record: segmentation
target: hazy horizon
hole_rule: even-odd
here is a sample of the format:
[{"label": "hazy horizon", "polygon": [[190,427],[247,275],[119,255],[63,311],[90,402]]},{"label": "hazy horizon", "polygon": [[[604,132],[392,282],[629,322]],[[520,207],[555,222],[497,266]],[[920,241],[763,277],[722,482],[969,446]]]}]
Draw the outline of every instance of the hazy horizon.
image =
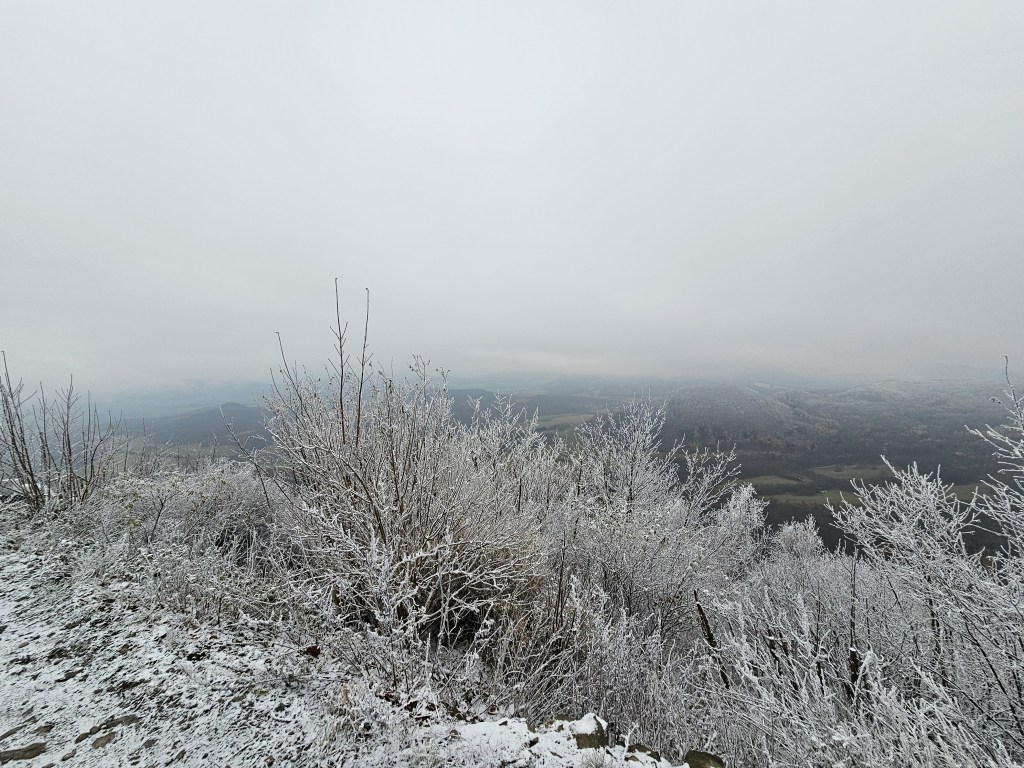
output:
[{"label": "hazy horizon", "polygon": [[973,375],[1000,381],[1004,353],[1024,369],[1019,288],[1024,277],[1024,4],[942,2],[925,3],[514,3],[149,4],[10,2],[0,7],[0,243],[4,255],[0,342],[14,376],[108,393],[187,389],[190,381],[265,381],[279,362],[277,331],[290,359],[316,370],[330,356],[336,276],[353,351],[360,341],[366,288],[370,291],[370,341],[377,360],[401,371],[414,353],[451,372],[455,381],[574,375],[694,379],[908,379]]},{"label": "hazy horizon", "polygon": [[[451,373],[444,381],[451,395],[458,400],[482,390],[506,396],[529,397],[540,395],[591,394],[616,400],[622,397],[672,397],[689,388],[765,387],[808,392],[837,392],[866,387],[893,387],[910,392],[952,396],[965,388],[977,395],[974,405],[981,407],[992,398],[1002,399],[1007,391],[1005,378],[1002,370],[959,375],[886,378],[848,376],[828,377],[791,376],[786,377],[708,376],[679,377],[557,376],[511,372],[470,378]],[[88,394],[101,411],[133,418],[144,418],[178,415],[234,403],[249,406],[260,404],[264,395],[273,393],[269,370],[266,379],[180,380],[168,386],[156,385],[131,389],[95,390],[75,378],[76,391],[83,397]],[[443,380],[436,374],[432,380],[439,387]],[[26,392],[34,388],[26,381]]]}]

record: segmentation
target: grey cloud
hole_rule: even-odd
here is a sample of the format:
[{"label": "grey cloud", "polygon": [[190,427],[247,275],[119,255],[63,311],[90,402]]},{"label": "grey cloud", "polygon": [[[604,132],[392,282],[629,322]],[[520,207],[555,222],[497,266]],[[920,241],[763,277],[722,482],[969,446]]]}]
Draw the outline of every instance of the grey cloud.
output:
[{"label": "grey cloud", "polygon": [[28,378],[75,376],[98,387],[141,386],[198,378],[261,378],[276,361],[277,330],[295,358],[315,364],[329,352],[335,275],[341,278],[345,315],[360,323],[364,286],[372,292],[371,336],[381,359],[402,361],[417,352],[462,375],[511,370],[691,375],[774,372],[914,375],[954,366],[999,367],[1002,353],[1020,353],[1018,284],[1024,275],[1024,60],[1019,55],[1024,13],[1016,2],[943,3],[549,3],[112,4],[6,3],[0,13],[0,230],[6,296],[0,308],[0,347]]}]

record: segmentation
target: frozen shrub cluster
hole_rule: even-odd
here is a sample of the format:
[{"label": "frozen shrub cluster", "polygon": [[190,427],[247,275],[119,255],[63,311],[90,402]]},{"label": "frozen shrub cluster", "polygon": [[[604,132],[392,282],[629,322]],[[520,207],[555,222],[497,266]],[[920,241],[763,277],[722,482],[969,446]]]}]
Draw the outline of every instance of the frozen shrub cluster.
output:
[{"label": "frozen shrub cluster", "polygon": [[[893,471],[894,480],[885,486],[856,486],[856,497],[831,511],[849,541],[851,555],[824,552],[809,528],[792,525],[782,529],[729,595],[716,593],[709,615],[716,635],[700,676],[688,676],[687,683],[705,703],[702,731],[715,734],[720,749],[742,762],[770,758],[778,764],[850,765],[883,764],[962,766],[969,765],[1020,765],[1024,755],[1024,616],[1020,608],[1024,585],[1020,525],[1024,515],[1021,454],[1024,426],[1019,399],[1012,393],[1009,425],[980,433],[993,444],[1005,471],[990,481],[991,491],[966,504],[937,478],[920,474],[914,467]],[[998,552],[971,553],[964,541],[985,520],[994,521],[1005,542]]]},{"label": "frozen shrub cluster", "polygon": [[274,589],[267,579],[272,516],[268,496],[251,466],[229,462],[200,462],[184,470],[172,462],[153,460],[146,471],[125,472],[112,477],[86,501],[51,521],[51,530],[62,538],[91,545],[79,551],[79,567],[100,578],[142,577],[154,602],[203,618],[218,617],[225,608],[259,615],[268,600],[263,596]]},{"label": "frozen shrub cluster", "polygon": [[129,440],[121,420],[109,416],[104,419],[88,399],[83,403],[71,380],[66,388],[51,396],[42,390],[26,392],[23,381],[12,381],[5,354],[0,352],[0,475],[0,498],[13,495],[21,499],[32,515],[46,512],[54,516],[85,501],[110,478],[129,468]]},{"label": "frozen shrub cluster", "polygon": [[501,421],[492,413],[479,414],[470,428],[455,425],[448,396],[435,388],[421,364],[407,382],[364,369],[351,382],[347,373],[320,381],[286,371],[277,395],[268,401],[268,427],[276,442],[275,465],[260,468],[284,500],[276,511],[279,580],[288,602],[318,634],[354,627],[365,633],[364,654],[396,685],[408,690],[420,685],[408,668],[435,648],[468,645],[484,623],[522,614],[543,590],[545,557],[536,521],[539,474],[533,465],[548,460],[531,426],[519,424],[519,415]]},{"label": "frozen shrub cluster", "polygon": [[[265,405],[273,446],[240,463],[106,462],[83,493],[56,503],[52,493],[38,507],[58,537],[92,544],[80,565],[98,573],[137,574],[155,601],[208,621],[233,612],[277,624],[303,643],[316,643],[350,662],[353,677],[338,686],[335,718],[324,730],[324,748],[376,750],[389,739],[417,749],[417,722],[444,715],[470,719],[489,713],[519,714],[539,723],[559,713],[600,712],[620,737],[656,746],[673,759],[700,748],[738,765],[1020,765],[1024,756],[1024,413],[1013,392],[1007,427],[980,432],[998,454],[1004,471],[971,503],[960,502],[939,479],[894,468],[891,484],[855,488],[856,498],[832,511],[849,544],[842,552],[827,552],[809,522],[764,530],[764,503],[735,477],[735,456],[661,445],[662,411],[642,400],[585,423],[564,440],[542,438],[533,420],[505,400],[458,424],[443,379],[418,360],[400,377],[373,364],[365,348],[352,362],[339,327],[335,362],[319,377],[285,365]],[[996,526],[1005,543],[998,552],[971,553],[964,537],[983,522]],[[7,415],[3,452],[7,465],[39,448],[17,444],[18,421]],[[91,444],[88,433],[61,469],[65,478]]]}]

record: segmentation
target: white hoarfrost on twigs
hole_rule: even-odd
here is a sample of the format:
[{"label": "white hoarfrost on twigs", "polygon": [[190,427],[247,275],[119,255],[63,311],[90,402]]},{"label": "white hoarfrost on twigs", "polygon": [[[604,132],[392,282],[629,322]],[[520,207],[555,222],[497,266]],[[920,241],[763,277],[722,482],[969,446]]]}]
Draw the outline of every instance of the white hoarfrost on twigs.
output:
[{"label": "white hoarfrost on twigs", "polygon": [[[664,409],[640,400],[596,416],[564,436],[540,434],[538,422],[506,399],[456,418],[454,401],[419,360],[404,379],[370,364],[365,348],[353,365],[337,330],[337,354],[325,380],[284,365],[264,406],[271,443],[236,463],[170,455],[101,429],[67,397],[37,403],[0,375],[0,476],[18,479],[7,509],[0,503],[0,764],[35,765],[588,766],[689,761],[691,766],[1024,766],[1024,401],[1010,388],[1005,426],[976,433],[991,444],[1000,472],[969,502],[936,477],[894,467],[890,484],[854,486],[854,496],[831,511],[848,545],[828,552],[811,523],[765,528],[765,502],[738,481],[732,454],[662,444]],[[993,544],[979,551],[975,534],[986,533]]]},{"label": "white hoarfrost on twigs", "polygon": [[[560,720],[533,729],[521,718],[499,718],[470,723],[439,712],[411,712],[374,694],[372,682],[353,677],[314,645],[300,649],[261,623],[241,617],[217,624],[201,623],[170,609],[147,607],[139,583],[90,577],[69,567],[69,557],[52,553],[9,512],[0,506],[4,531],[0,567],[0,763],[21,766],[238,766],[242,765],[379,766],[526,766],[671,765],[633,747],[581,748],[576,742],[584,734],[604,733],[605,724],[592,714],[576,721]],[[339,737],[339,730],[366,731],[367,740]],[[347,718],[338,718],[342,700],[347,707]]]}]

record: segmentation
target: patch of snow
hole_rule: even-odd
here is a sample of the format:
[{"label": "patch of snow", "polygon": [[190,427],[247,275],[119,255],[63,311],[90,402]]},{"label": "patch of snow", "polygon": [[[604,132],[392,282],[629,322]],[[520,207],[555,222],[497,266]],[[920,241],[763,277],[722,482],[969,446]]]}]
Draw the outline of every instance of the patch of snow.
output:
[{"label": "patch of snow", "polygon": [[593,713],[589,713],[582,718],[569,724],[570,733],[584,735],[589,735],[607,732],[607,722],[606,722]]}]

